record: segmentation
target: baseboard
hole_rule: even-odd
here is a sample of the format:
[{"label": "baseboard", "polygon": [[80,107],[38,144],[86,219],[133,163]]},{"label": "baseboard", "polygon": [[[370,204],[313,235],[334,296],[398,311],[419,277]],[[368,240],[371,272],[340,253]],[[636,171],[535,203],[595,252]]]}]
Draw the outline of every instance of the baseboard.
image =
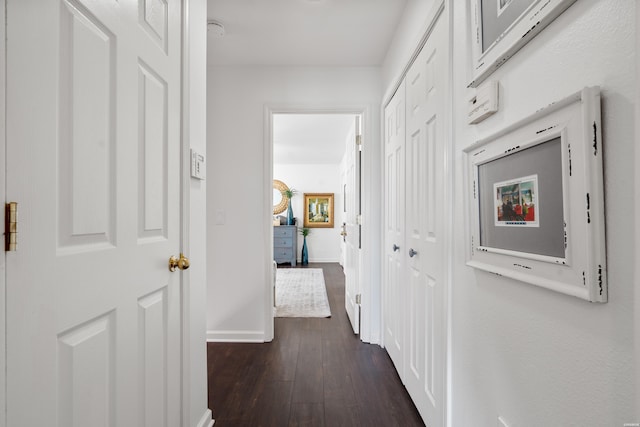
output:
[{"label": "baseboard", "polygon": [[209,330],[206,335],[207,338],[207,342],[227,342],[250,343],[264,343],[265,341],[263,331],[215,331]]},{"label": "baseboard", "polygon": [[197,425],[197,427],[211,427],[215,424],[215,420],[212,419],[212,413],[210,409],[207,409],[205,413]]},{"label": "baseboard", "polygon": [[[341,259],[337,258],[310,258],[309,261],[311,263],[339,263]],[[301,260],[297,260],[297,264],[301,264]]]}]

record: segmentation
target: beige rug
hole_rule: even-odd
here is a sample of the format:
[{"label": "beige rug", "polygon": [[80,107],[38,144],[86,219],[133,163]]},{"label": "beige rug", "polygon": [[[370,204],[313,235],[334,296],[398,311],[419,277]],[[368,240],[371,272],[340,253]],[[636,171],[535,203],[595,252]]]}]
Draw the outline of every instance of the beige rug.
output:
[{"label": "beige rug", "polygon": [[283,268],[277,269],[276,278],[276,317],[330,317],[331,315],[322,269],[310,268]]}]

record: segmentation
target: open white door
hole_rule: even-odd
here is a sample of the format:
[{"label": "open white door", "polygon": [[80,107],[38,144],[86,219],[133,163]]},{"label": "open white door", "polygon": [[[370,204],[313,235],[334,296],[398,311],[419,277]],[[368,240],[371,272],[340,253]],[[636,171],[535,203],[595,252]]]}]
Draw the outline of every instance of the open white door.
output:
[{"label": "open white door", "polygon": [[361,231],[359,221],[361,211],[360,178],[361,140],[360,117],[356,116],[354,139],[353,143],[347,147],[346,156],[346,187],[345,191],[346,221],[344,229],[346,233],[345,240],[345,307],[355,334],[360,332],[360,298],[359,275]]},{"label": "open white door", "polygon": [[178,0],[105,1],[101,0],[63,0],[49,1],[7,0],[7,198],[18,203],[18,251],[7,253],[7,426],[180,426],[181,288],[180,273],[167,270],[168,257],[180,253],[180,140],[181,6]]}]

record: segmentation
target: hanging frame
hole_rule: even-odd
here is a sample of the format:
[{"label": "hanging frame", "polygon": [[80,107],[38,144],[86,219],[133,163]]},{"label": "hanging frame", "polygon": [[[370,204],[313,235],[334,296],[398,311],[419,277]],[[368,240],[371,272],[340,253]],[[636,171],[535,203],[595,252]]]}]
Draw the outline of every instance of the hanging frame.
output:
[{"label": "hanging frame", "polygon": [[600,94],[598,88],[585,88],[583,91],[551,105],[498,133],[482,140],[465,149],[467,160],[467,196],[469,212],[469,240],[468,265],[478,269],[508,277],[594,302],[607,302],[607,295],[601,125],[600,110]]}]

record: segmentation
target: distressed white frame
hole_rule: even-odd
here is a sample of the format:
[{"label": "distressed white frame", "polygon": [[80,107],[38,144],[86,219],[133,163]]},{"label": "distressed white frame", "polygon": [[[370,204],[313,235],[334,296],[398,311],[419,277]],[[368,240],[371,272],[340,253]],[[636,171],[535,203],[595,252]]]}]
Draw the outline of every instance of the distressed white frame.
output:
[{"label": "distressed white frame", "polygon": [[470,0],[472,45],[473,76],[469,87],[476,87],[481,83],[492,73],[502,65],[521,48],[538,34],[576,0],[537,0],[510,25],[484,53],[482,49],[483,24],[482,20],[481,7],[482,0]]},{"label": "distressed white frame", "polygon": [[[479,141],[465,149],[467,164],[467,180],[466,196],[469,214],[469,249],[467,253],[467,265],[475,268],[535,285],[593,302],[607,302],[607,286],[605,236],[605,223],[600,102],[599,87],[584,89],[580,92],[553,104],[493,135]],[[480,246],[480,201],[477,197],[479,165],[508,156],[557,137],[561,137],[565,252],[564,258],[560,258]]]}]

